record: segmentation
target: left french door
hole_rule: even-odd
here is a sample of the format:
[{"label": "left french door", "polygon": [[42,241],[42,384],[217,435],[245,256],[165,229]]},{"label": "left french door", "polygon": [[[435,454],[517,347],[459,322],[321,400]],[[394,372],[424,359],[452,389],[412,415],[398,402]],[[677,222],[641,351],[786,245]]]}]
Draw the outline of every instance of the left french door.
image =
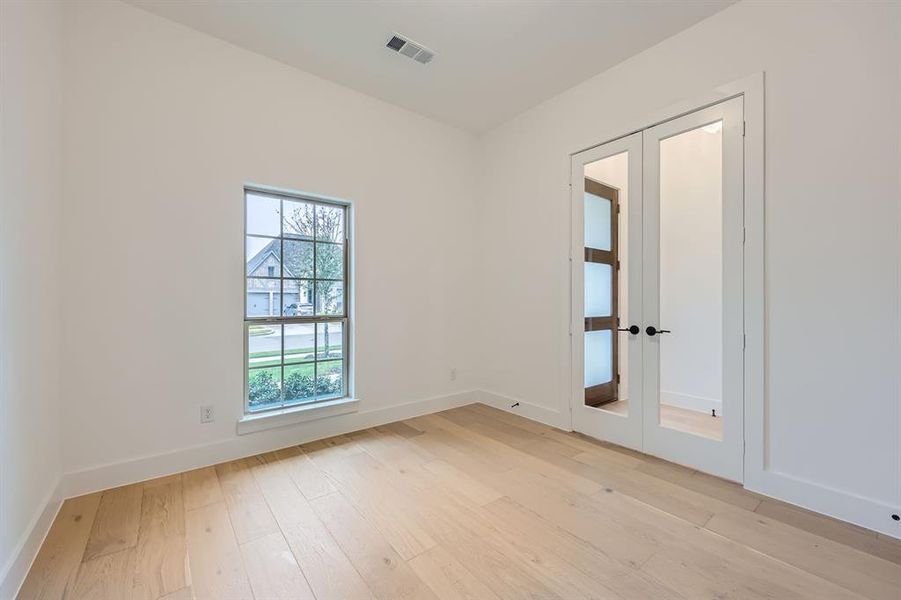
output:
[{"label": "left french door", "polygon": [[642,383],[641,372],[641,341],[638,328],[641,316],[641,185],[641,134],[635,134],[574,156],[572,166],[572,225],[573,229],[572,264],[572,357],[573,361],[571,406],[574,430],[638,450],[642,447],[641,406]]}]

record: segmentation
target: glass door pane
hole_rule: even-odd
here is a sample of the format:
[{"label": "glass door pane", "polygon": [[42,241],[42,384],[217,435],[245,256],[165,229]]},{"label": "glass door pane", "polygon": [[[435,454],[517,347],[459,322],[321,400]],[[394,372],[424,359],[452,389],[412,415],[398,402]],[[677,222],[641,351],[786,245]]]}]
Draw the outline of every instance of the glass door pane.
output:
[{"label": "glass door pane", "polygon": [[659,141],[659,326],[670,330],[660,342],[660,399],[659,422],[663,426],[715,439],[722,440],[723,346],[723,185],[722,168],[723,148],[722,119]]},{"label": "glass door pane", "polygon": [[644,182],[645,198],[643,216],[643,305],[644,315],[643,382],[644,402],[643,437],[645,452],[728,479],[742,480],[743,315],[742,176],[743,161],[742,98],[734,98],[650,128],[644,132]]}]

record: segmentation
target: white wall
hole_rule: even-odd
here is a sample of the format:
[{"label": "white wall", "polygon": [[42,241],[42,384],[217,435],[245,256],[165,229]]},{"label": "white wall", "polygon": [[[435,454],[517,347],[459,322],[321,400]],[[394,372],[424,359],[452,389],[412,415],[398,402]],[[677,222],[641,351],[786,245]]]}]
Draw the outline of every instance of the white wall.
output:
[{"label": "white wall", "polygon": [[59,355],[60,323],[59,247],[61,180],[60,143],[62,130],[60,118],[61,10],[57,3],[3,1],[0,5],[0,598],[12,597],[19,580],[29,565],[30,553],[40,541],[55,508],[53,498],[60,475]]},{"label": "white wall", "polygon": [[[477,335],[473,316],[474,210],[477,141],[473,136],[339,86],[118,2],[78,2],[67,6],[65,34],[65,153],[63,386],[65,390],[64,439],[67,491],[76,492],[283,445],[439,407],[440,402],[390,409],[399,405],[452,395],[477,385],[470,348]],[[363,413],[237,437],[234,429],[243,404],[243,186],[245,181],[353,200],[355,220],[355,391]],[[216,423],[200,425],[200,405],[214,404]],[[450,381],[450,368],[457,368],[458,379]]]},{"label": "white wall", "polygon": [[742,2],[515,118],[484,137],[483,202],[480,211],[481,310],[490,326],[482,333],[485,389],[521,402],[521,409],[555,422],[568,424],[569,219],[568,210],[569,154],[623,134],[656,111],[759,71],[766,71],[766,256],[767,282],[766,429],[770,470],[802,490],[791,498],[826,511],[825,497],[833,498],[831,513],[897,534],[897,524],[888,519],[888,508],[901,506],[901,368],[901,321],[898,258],[901,253],[899,218],[901,4],[893,3],[780,3]]}]

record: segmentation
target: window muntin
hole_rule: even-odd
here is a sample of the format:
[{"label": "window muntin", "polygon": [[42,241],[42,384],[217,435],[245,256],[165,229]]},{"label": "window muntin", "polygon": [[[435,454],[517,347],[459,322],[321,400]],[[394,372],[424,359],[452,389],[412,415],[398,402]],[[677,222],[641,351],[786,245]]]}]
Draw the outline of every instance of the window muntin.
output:
[{"label": "window muntin", "polygon": [[245,193],[245,413],[253,413],[347,396],[348,350],[347,279],[348,267],[347,206],[338,203],[247,189]]}]

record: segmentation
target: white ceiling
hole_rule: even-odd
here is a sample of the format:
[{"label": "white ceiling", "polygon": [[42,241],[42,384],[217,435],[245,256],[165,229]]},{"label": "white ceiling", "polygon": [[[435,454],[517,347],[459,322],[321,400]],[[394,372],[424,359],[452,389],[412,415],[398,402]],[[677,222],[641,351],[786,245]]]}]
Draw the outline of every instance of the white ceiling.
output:
[{"label": "white ceiling", "polygon": [[[643,50],[732,4],[736,0],[365,0],[125,0],[131,4],[367,94],[476,133],[484,131]],[[384,47],[394,30],[434,50],[438,56],[425,67]]]}]

